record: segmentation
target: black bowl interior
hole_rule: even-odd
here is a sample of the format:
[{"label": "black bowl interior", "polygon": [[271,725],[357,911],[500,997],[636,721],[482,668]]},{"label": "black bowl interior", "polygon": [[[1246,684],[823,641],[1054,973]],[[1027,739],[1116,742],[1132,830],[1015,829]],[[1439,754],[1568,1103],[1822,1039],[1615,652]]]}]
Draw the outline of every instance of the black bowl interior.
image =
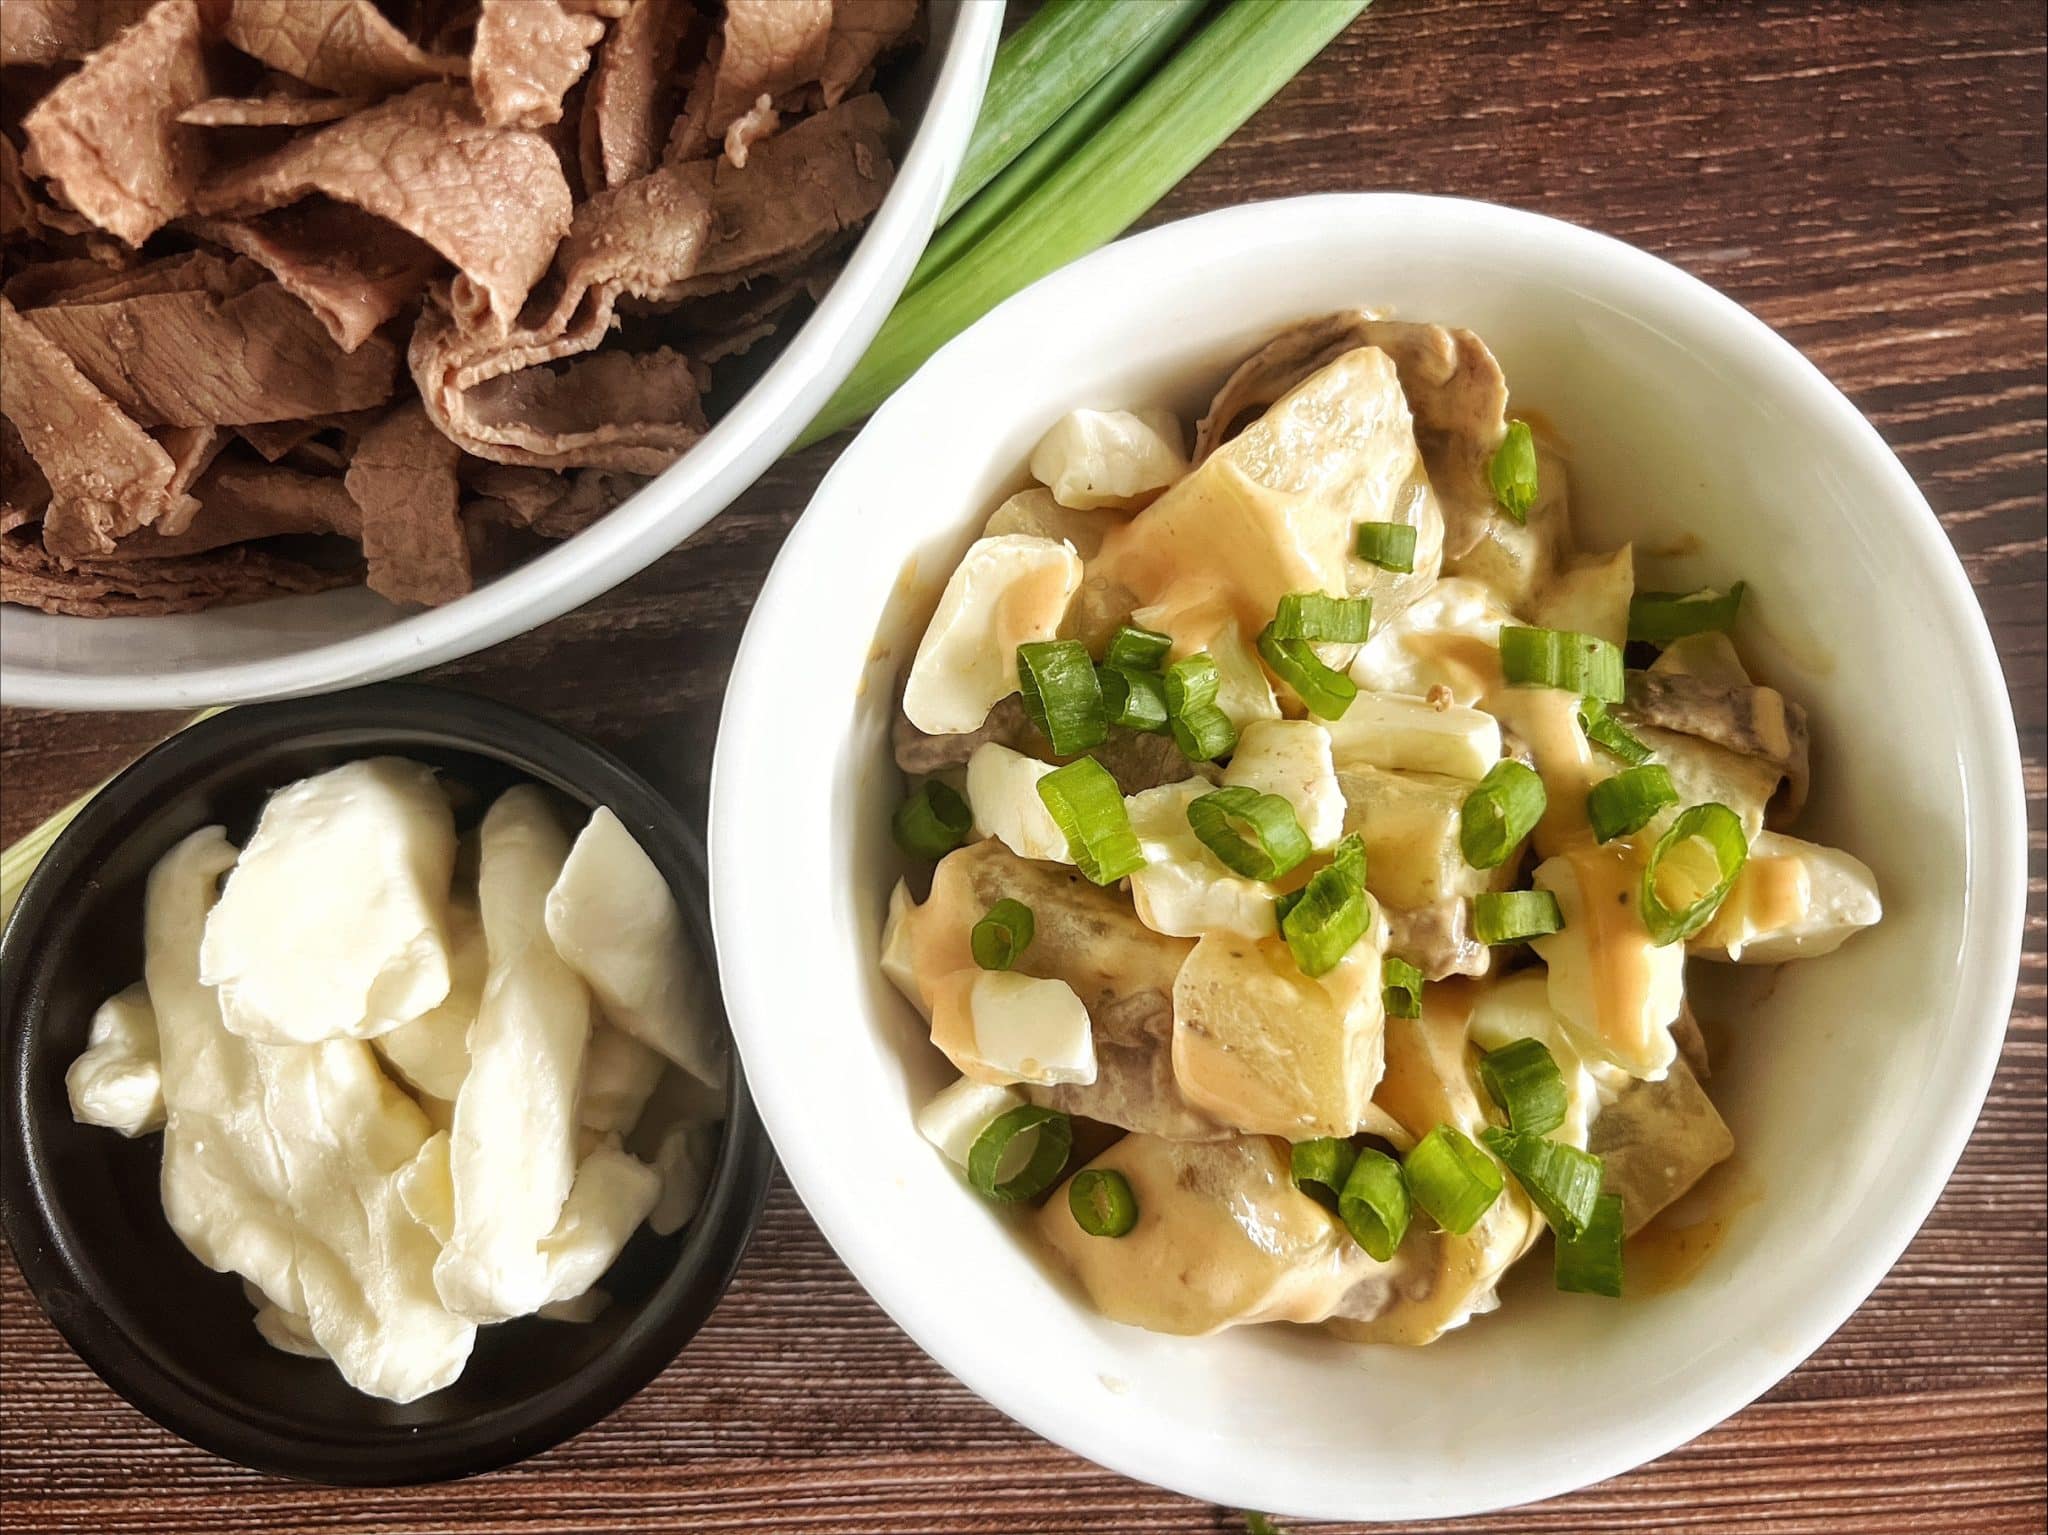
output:
[{"label": "black bowl interior", "polygon": [[469,791],[462,809],[474,821],[495,793],[519,781],[539,782],[560,798],[571,829],[597,804],[609,804],[665,873],[694,929],[708,976],[715,976],[699,843],[671,806],[608,754],[518,710],[464,694],[390,684],[335,696],[233,710],[181,733],[110,784],[57,842],[25,891],[0,945],[7,1084],[0,1218],[33,1290],[66,1339],[113,1387],[161,1423],[206,1448],[263,1470],[334,1483],[397,1484],[468,1474],[538,1452],[599,1419],[662,1370],[717,1304],[752,1230],[771,1170],[771,1152],[734,1060],[720,1157],[702,1210],[685,1230],[665,1240],[642,1228],[601,1283],[612,1303],[587,1325],[526,1319],[483,1328],[459,1382],[408,1405],[387,1404],[352,1391],[329,1363],[280,1354],[257,1336],[239,1278],[207,1271],[167,1227],[158,1192],[159,1136],[131,1140],[72,1120],[63,1079],[101,1001],[140,977],[143,886],[154,862],[189,831],[219,822],[241,843],[273,789],[346,760],[388,752],[428,763]]}]

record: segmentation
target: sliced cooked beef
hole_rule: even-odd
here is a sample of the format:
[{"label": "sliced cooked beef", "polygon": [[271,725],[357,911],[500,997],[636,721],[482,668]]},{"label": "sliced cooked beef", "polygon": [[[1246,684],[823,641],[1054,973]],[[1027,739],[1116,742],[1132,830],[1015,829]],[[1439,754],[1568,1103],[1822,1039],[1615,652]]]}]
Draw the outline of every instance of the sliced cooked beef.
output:
[{"label": "sliced cooked beef", "polygon": [[441,260],[432,248],[403,229],[352,206],[322,197],[314,197],[250,219],[196,219],[189,222],[193,231],[262,265],[294,296],[311,309],[344,352],[353,352],[421,295]]},{"label": "sliced cooked beef", "polygon": [[850,94],[865,89],[878,58],[910,41],[918,17],[918,0],[835,0],[833,20],[821,82],[824,105],[833,106]]},{"label": "sliced cooked beef", "polygon": [[469,545],[463,528],[457,470],[462,455],[433,425],[417,402],[407,402],[373,426],[359,444],[346,476],[347,493],[358,506],[370,588],[394,602],[443,603],[467,593],[473,584]]},{"label": "sliced cooked beef", "polygon": [[646,354],[606,351],[488,379],[460,398],[457,415],[444,427],[463,450],[497,462],[559,468],[589,467],[657,475],[706,430],[694,367],[685,356],[665,348]]},{"label": "sliced cooked beef", "polygon": [[647,483],[643,476],[588,469],[565,475],[546,470],[471,460],[463,474],[470,498],[464,502],[464,518],[473,525],[480,522],[522,529],[551,540],[568,538],[594,522]]},{"label": "sliced cooked beef", "polygon": [[0,7],[0,65],[50,66],[80,60],[115,37],[145,14],[154,0],[6,0]]},{"label": "sliced cooked beef", "polygon": [[91,56],[77,72],[59,82],[29,113],[22,124],[29,144],[28,171],[50,180],[68,204],[100,227],[137,246],[172,219],[187,211],[206,161],[201,131],[178,121],[180,112],[211,95],[202,50],[201,16],[195,0],[162,0],[140,21]]},{"label": "sliced cooked beef", "polygon": [[[896,763],[904,773],[923,775],[965,765],[977,747],[990,741],[1043,761],[1060,762],[1044,735],[1028,719],[1019,694],[1011,694],[994,705],[980,729],[957,734],[928,735],[916,729],[898,707],[891,742]],[[1111,773],[1125,796],[1214,772],[1207,764],[1192,764],[1167,735],[1136,731],[1112,724],[1106,741],[1090,753]]]},{"label": "sliced cooked beef", "polygon": [[485,125],[461,88],[429,84],[301,137],[269,155],[218,178],[205,188],[198,209],[208,215],[243,216],[271,210],[318,192],[386,219],[425,241],[458,268],[450,299],[461,319],[502,330],[510,326],[571,222],[571,194],[553,150],[537,133]]},{"label": "sliced cooked beef", "polygon": [[188,612],[286,595],[321,591],[358,582],[361,570],[342,564],[333,567],[308,562],[253,545],[239,545],[192,557],[65,566],[23,531],[0,538],[0,601],[38,608],[46,612],[85,617],[146,616]]},{"label": "sliced cooked beef", "polygon": [[714,67],[707,130],[720,137],[733,120],[750,111],[763,95],[772,99],[820,79],[825,69],[833,26],[834,0],[728,0],[723,28],[713,51]]},{"label": "sliced cooked beef", "polygon": [[284,536],[332,534],[361,539],[361,517],[342,479],[329,475],[311,475],[239,456],[217,460],[191,487],[201,509],[184,532],[170,535],[148,527],[119,540],[112,558],[118,562],[187,557],[249,541]]},{"label": "sliced cooked beef", "polygon": [[590,66],[590,51],[604,37],[604,21],[555,0],[482,0],[471,57],[471,82],[486,122],[500,126],[538,128],[561,121],[564,96]]},{"label": "sliced cooked beef", "polygon": [[372,0],[231,0],[220,31],[227,41],[278,70],[317,87],[342,94],[378,97],[434,79],[463,75],[467,66],[461,57],[431,55],[412,42],[387,19]]},{"label": "sliced cooked beef", "polygon": [[1483,976],[1490,972],[1491,950],[1475,938],[1471,930],[1469,902],[1461,896],[1414,909],[1382,908],[1389,924],[1389,938],[1386,952],[1416,966],[1428,981],[1438,981],[1454,975]]},{"label": "sliced cooked beef", "polygon": [[684,0],[638,0],[610,30],[589,82],[581,126],[581,161],[586,190],[591,193],[628,182],[651,171],[658,162],[667,132],[677,116],[678,65],[694,25],[695,13]]},{"label": "sliced cooked beef", "polygon": [[1137,1133],[1155,1135],[1178,1141],[1209,1141],[1229,1138],[1237,1132],[1217,1122],[1187,1099],[1173,1073],[1171,1055],[1171,1005],[1164,1009],[1165,1036],[1147,1037],[1128,1043],[1106,1037],[1098,1028],[1095,1040],[1097,1076],[1087,1085],[1028,1086],[1023,1090],[1032,1103]]},{"label": "sliced cooked beef", "polygon": [[10,419],[0,415],[0,535],[26,523],[40,521],[50,501],[50,486],[42,471],[28,451],[19,431]]},{"label": "sliced cooked beef", "polygon": [[1614,711],[1625,722],[1695,737],[1776,767],[1786,779],[1787,797],[1779,810],[1785,817],[1795,814],[1805,801],[1809,780],[1809,736],[1806,710],[1773,689],[1761,686],[1733,687],[1708,679],[1676,673],[1630,670],[1626,677],[1626,698]]},{"label": "sliced cooked beef", "polygon": [[178,122],[203,127],[311,126],[338,120],[370,104],[368,97],[346,96],[273,95],[253,97],[210,97],[179,112]]}]

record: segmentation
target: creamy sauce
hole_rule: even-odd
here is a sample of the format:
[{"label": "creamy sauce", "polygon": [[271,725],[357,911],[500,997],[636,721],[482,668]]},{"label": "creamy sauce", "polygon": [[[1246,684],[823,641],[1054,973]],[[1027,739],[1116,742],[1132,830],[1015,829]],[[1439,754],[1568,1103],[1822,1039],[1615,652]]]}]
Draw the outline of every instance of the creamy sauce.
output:
[{"label": "creamy sauce", "polygon": [[1472,707],[1486,707],[1487,701],[1504,687],[1498,643],[1477,636],[1445,631],[1421,631],[1404,636],[1403,643],[1415,658],[1435,666],[1454,679],[1450,685],[1453,702]]},{"label": "creamy sauce", "polygon": [[1649,999],[1653,984],[1649,939],[1638,907],[1642,866],[1637,850],[1626,842],[1577,851],[1567,856],[1580,890],[1579,919],[1591,927],[1588,946],[1599,1032],[1616,1051],[1632,1058],[1649,1051]]},{"label": "creamy sauce", "polygon": [[1594,844],[1585,809],[1587,795],[1611,770],[1597,760],[1578,723],[1579,698],[1573,693],[1553,688],[1501,688],[1485,705],[1526,742],[1546,792],[1546,811],[1532,837],[1537,851],[1545,857]]},{"label": "creamy sauce", "polygon": [[1738,1155],[1712,1168],[1694,1189],[1659,1214],[1625,1244],[1624,1256],[1624,1293],[1631,1297],[1673,1292],[1691,1281],[1711,1258],[1742,1211],[1762,1202],[1767,1191],[1761,1178]]},{"label": "creamy sauce", "polygon": [[1751,857],[1738,875],[1723,904],[1697,941],[1704,947],[1726,947],[1756,934],[1783,931],[1803,920],[1811,909],[1812,885],[1805,860],[1795,855]]}]

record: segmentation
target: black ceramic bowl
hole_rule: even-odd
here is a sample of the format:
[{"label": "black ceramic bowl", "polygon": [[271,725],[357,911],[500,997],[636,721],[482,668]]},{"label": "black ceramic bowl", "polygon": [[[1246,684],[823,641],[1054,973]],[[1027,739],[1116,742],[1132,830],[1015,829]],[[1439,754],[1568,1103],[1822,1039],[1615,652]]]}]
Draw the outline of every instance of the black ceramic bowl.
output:
[{"label": "black ceramic bowl", "polygon": [[238,1278],[206,1270],[167,1227],[159,1197],[160,1138],[133,1140],[73,1121],[63,1080],[101,1000],[140,977],[143,885],[156,860],[191,830],[218,822],[243,841],[270,791],[346,760],[389,752],[425,762],[478,791],[477,814],[495,791],[527,779],[586,809],[608,804],[668,878],[715,977],[700,840],[666,801],[608,753],[505,704],[417,685],[385,685],[333,696],[234,709],[183,731],[113,780],[62,834],[26,887],[0,942],[0,1016],[5,1022],[6,1094],[0,1220],[34,1294],[75,1351],[118,1392],[165,1427],[214,1452],[260,1470],[327,1483],[392,1485],[452,1478],[504,1465],[548,1448],[604,1417],[661,1371],[696,1332],[722,1295],[757,1220],[773,1157],[733,1054],[729,1110],[713,1181],[695,1221],[665,1240],[642,1228],[602,1282],[613,1302],[587,1325],[522,1320],[482,1329],[459,1382],[405,1406],[372,1399],[349,1389],[330,1363],[278,1353],[258,1336]]}]

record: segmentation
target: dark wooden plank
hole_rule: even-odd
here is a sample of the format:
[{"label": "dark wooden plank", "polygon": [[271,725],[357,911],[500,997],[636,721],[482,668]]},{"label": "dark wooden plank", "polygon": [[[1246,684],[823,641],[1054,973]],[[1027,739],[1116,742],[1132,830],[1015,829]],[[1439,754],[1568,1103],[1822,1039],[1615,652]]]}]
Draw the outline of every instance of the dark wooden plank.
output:
[{"label": "dark wooden plank", "polygon": [[[2044,41],[2041,9],[1983,0],[1741,4],[1647,0],[1382,0],[1365,19],[1154,211],[1151,222],[1256,198],[1360,187],[1451,193],[1519,204],[1609,231],[1679,263],[1748,305],[1802,346],[1876,423],[1926,490],[1977,586],[2013,688],[2032,801],[2034,896],[2021,990],[1991,1099],[1953,1182],[1896,1271],[1830,1343],[1756,1406],[1656,1465],[1552,1503],[1459,1526],[1482,1532],[1741,1531],[1756,1535],[2041,1531],[2048,1484],[2048,969],[2044,964],[2042,801],[2048,784],[2048,515],[2044,515],[2044,263]],[[543,1532],[593,1529],[874,1532],[1071,1531],[1211,1535],[1243,1526],[1230,1514],[1132,1484],[1030,1438],[916,1352],[840,1267],[780,1185],[738,1282],[703,1336],[646,1392],[606,1424],[517,1469],[447,1490],[342,1495],[260,1479],[176,1443],[94,1382],[35,1310],[11,1264],[0,1264],[0,1528],[41,1531],[296,1530]],[[791,458],[692,542],[607,598],[437,676],[450,684],[517,699],[625,750],[699,811],[724,678],[754,592],[835,446]],[[11,837],[161,736],[169,717],[58,716],[0,712],[0,836]]]}]

